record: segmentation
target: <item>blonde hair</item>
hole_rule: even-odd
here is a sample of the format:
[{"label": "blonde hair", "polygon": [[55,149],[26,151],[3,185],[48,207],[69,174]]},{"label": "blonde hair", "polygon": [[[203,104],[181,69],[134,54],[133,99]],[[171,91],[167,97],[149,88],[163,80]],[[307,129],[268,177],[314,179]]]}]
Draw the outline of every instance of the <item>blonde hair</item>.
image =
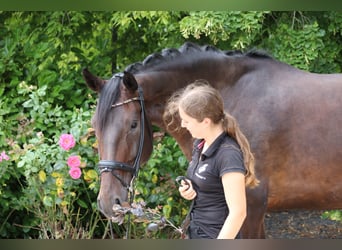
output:
[{"label": "blonde hair", "polygon": [[185,113],[200,122],[205,118],[211,119],[214,124],[222,124],[223,128],[228,134],[230,136],[236,140],[240,147],[243,154],[244,164],[246,169],[245,182],[247,187],[255,187],[259,184],[259,180],[256,178],[254,166],[255,164],[255,160],[250,148],[250,145],[246,137],[240,129],[236,119],[224,110],[223,100],[218,90],[210,86],[206,80],[198,80],[193,83],[173,94],[167,103],[163,117],[166,127],[170,130],[177,130],[181,128],[180,120],[178,111],[180,106]]}]

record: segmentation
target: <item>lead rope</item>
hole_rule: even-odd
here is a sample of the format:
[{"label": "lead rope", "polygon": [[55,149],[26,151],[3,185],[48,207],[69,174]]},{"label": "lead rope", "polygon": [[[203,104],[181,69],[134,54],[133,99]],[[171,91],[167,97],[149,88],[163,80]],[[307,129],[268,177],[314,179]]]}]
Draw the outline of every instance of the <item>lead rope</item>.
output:
[{"label": "lead rope", "polygon": [[110,220],[109,223],[110,227],[111,239],[114,239],[114,235],[113,230],[112,223]]},{"label": "lead rope", "polygon": [[[140,161],[143,149],[144,140],[144,136],[145,112],[144,101],[142,88],[138,85],[138,89],[140,100],[141,111],[140,136],[138,151],[135,161],[133,166],[135,170],[129,187],[130,201],[130,205],[132,205],[134,200],[134,182],[136,177],[137,177],[140,166]],[[128,213],[128,217],[126,235],[126,239],[130,239],[131,219],[131,213]]]},{"label": "lead rope", "polygon": [[[130,239],[131,219],[131,213],[128,213],[127,227],[126,234],[126,239]],[[133,177],[131,182],[129,194],[130,194],[130,204],[132,204],[134,199],[134,189],[132,188],[134,184],[134,177]]]}]

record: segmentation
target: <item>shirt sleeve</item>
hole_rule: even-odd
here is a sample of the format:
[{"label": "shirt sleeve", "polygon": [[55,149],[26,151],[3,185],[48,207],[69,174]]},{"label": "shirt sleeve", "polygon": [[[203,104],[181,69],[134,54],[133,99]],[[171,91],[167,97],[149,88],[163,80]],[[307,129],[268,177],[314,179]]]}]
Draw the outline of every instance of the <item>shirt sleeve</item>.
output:
[{"label": "shirt sleeve", "polygon": [[233,146],[230,145],[222,147],[220,149],[221,152],[217,155],[216,165],[219,173],[220,178],[221,177],[226,173],[231,172],[239,172],[245,174],[246,174],[246,170],[244,164],[243,158],[242,151]]}]

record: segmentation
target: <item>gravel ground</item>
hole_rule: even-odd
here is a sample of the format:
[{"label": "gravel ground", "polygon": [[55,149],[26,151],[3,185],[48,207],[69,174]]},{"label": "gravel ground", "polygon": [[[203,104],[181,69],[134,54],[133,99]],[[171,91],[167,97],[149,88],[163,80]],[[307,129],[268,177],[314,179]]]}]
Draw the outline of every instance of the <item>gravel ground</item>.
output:
[{"label": "gravel ground", "polygon": [[267,213],[265,217],[266,238],[269,239],[342,239],[342,223],[340,222],[330,220],[321,218],[323,211],[288,211],[284,212],[277,212]]}]

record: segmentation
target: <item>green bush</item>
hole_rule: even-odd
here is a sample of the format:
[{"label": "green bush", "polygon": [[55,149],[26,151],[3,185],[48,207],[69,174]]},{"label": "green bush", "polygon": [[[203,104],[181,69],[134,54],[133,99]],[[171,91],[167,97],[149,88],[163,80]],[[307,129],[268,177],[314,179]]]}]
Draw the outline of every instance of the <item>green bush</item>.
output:
[{"label": "green bush", "polygon": [[[102,222],[94,223],[102,218],[96,208],[96,198],[99,180],[95,180],[95,162],[97,158],[90,144],[96,139],[89,137],[89,142],[80,141],[88,132],[92,112],[96,99],[90,95],[82,79],[81,68],[90,63],[106,72],[110,71],[110,57],[101,60],[97,58],[109,48],[106,42],[110,37],[111,33],[105,22],[96,26],[96,33],[88,27],[106,18],[104,13],[92,14],[85,12],[0,12],[0,17],[3,24],[0,29],[1,36],[0,43],[0,151],[4,151],[10,156],[10,160],[0,162],[0,193],[3,197],[0,201],[0,238],[30,238],[47,237],[52,238],[71,237],[81,237],[81,234],[71,236],[70,232],[63,235],[49,223],[56,220],[56,224],[67,226],[66,222],[73,222],[81,228],[97,225],[93,237],[102,237],[104,226]],[[82,169],[82,179],[76,180],[68,179],[65,156],[56,143],[61,133],[71,133],[79,141],[75,149],[82,158],[82,163],[87,166]],[[55,174],[64,176],[63,191],[57,190]],[[103,39],[93,39],[100,33]],[[89,234],[82,237],[91,237]],[[67,206],[62,207],[66,202]],[[43,183],[44,175],[46,179]]]},{"label": "green bush", "polygon": [[[11,164],[1,176],[2,181],[6,180],[12,174],[19,176],[17,181],[21,188],[19,197],[11,197],[11,191],[0,190],[5,193],[14,207],[33,215],[30,219],[24,217],[22,222],[17,222],[18,226],[24,229],[25,237],[52,238],[94,237],[93,233],[89,235],[72,235],[76,233],[70,229],[77,230],[82,228],[95,226],[91,224],[100,219],[96,205],[96,198],[99,186],[99,179],[98,174],[94,167],[97,157],[92,145],[96,142],[90,127],[91,112],[76,108],[63,112],[59,106],[54,108],[47,102],[42,99],[45,95],[46,85],[31,92],[30,98],[22,105],[26,108],[30,108],[30,116],[34,121],[35,127],[31,129],[31,134],[23,145],[12,139],[10,143],[11,148],[9,152]],[[59,144],[59,139],[61,134],[70,134],[77,143],[71,150],[64,150]],[[76,158],[80,160],[75,167],[82,175],[75,179],[71,178],[70,172],[72,163],[67,161]],[[1,225],[1,232],[3,237],[13,237],[5,232],[11,226],[9,220]],[[46,136],[43,131],[47,127],[50,134]],[[79,228],[72,228],[80,222]]]},{"label": "green bush", "polygon": [[[190,203],[184,199],[179,194],[177,184],[175,180],[178,175],[185,175],[188,163],[186,158],[180,150],[175,139],[167,135],[161,139],[155,141],[153,151],[150,160],[140,170],[136,185],[136,202],[143,201],[146,205],[146,207],[155,209],[156,219],[158,224],[158,219],[166,219],[168,223],[162,223],[163,227],[159,230],[144,237],[167,238],[176,238],[180,236],[177,231],[186,215]],[[141,226],[145,228],[154,220],[146,222]]]},{"label": "green bush", "polygon": [[322,218],[327,219],[333,220],[334,221],[338,221],[342,222],[342,210],[333,210],[329,211],[325,211],[322,215]]}]

